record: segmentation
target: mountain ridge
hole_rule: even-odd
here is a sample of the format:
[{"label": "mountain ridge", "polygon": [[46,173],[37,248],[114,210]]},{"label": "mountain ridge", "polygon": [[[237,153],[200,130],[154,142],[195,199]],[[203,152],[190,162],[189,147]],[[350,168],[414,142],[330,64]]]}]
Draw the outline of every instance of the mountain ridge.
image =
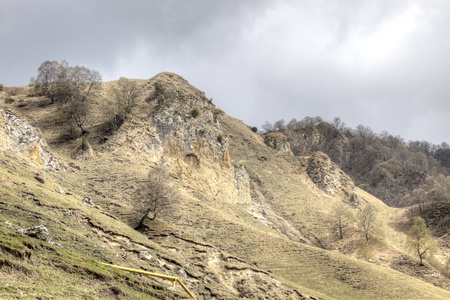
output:
[{"label": "mountain ridge", "polygon": [[[60,157],[74,165],[61,172],[52,172],[23,166],[27,185],[23,192],[16,183],[22,175],[9,175],[21,158],[4,159],[2,172],[13,189],[2,188],[3,203],[17,203],[28,194],[51,193],[50,201],[37,197],[42,204],[51,205],[61,201],[78,212],[82,196],[90,196],[94,204],[94,210],[83,207],[78,217],[85,220],[86,246],[97,236],[96,245],[108,250],[105,254],[83,250],[97,259],[176,274],[186,272],[186,277],[182,278],[199,299],[267,298],[292,299],[322,298],[326,299],[410,297],[443,299],[450,294],[444,290],[387,268],[380,257],[397,256],[413,262],[400,246],[406,234],[390,225],[403,215],[403,211],[387,207],[379,200],[354,186],[324,153],[309,157],[299,157],[269,148],[264,139],[241,121],[233,118],[218,109],[197,89],[191,86],[181,77],[172,73],[162,73],[149,80],[139,80],[140,98],[125,121],[116,132],[107,134],[102,128],[102,106],[109,102],[106,86],[115,82],[107,83],[92,102],[93,121],[86,139],[93,149],[93,155],[83,160],[75,160],[73,154],[83,137],[61,143],[56,134],[63,126],[40,118],[56,107],[35,105],[46,98],[15,96],[8,106],[29,117],[36,125],[43,124],[42,131]],[[356,217],[359,207],[369,204],[376,206],[380,220],[380,227],[388,237],[377,236],[372,264],[355,258],[359,240],[356,226],[342,244],[330,237],[330,221],[334,207],[342,207]],[[136,191],[145,182],[148,169],[161,166],[172,175],[172,183],[180,193],[176,208],[155,221],[146,221],[147,230],[142,233],[133,230],[139,217],[136,211]],[[136,256],[141,245],[158,257],[150,263],[142,263]],[[8,213],[14,227],[34,223]],[[73,248],[61,230],[56,235],[63,247]],[[113,279],[124,297],[139,298]],[[40,171],[46,183],[42,186],[30,175]],[[52,194],[59,185],[73,195]],[[445,278],[434,279],[426,279],[435,284],[449,285]],[[155,298],[173,297],[165,291]],[[314,182],[315,174],[323,174],[322,180]],[[43,209],[36,206],[31,198],[31,210]],[[25,106],[17,107],[15,103],[23,100]]]}]

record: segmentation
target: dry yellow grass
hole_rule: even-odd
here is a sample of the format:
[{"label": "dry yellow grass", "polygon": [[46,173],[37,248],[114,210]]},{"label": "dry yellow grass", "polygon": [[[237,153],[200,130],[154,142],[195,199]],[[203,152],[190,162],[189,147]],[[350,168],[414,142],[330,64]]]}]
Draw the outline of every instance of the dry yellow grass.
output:
[{"label": "dry yellow grass", "polygon": [[[230,156],[232,164],[243,165],[252,179],[252,203],[243,205],[221,200],[191,186],[179,178],[173,179],[181,194],[177,208],[156,222],[148,222],[150,241],[146,236],[132,230],[139,218],[133,208],[136,192],[151,166],[155,163],[151,157],[124,142],[99,143],[102,107],[107,99],[106,88],[115,82],[108,82],[93,103],[91,133],[88,139],[94,148],[95,156],[85,161],[72,161],[72,153],[81,141],[57,142],[62,128],[50,118],[58,108],[38,105],[43,99],[22,97],[27,106],[18,109],[17,102],[7,105],[42,129],[57,154],[67,162],[74,162],[81,170],[71,168],[65,173],[43,173],[48,182],[42,189],[30,175],[38,170],[17,172],[8,179],[14,190],[19,188],[10,182],[25,180],[45,205],[54,206],[57,201],[58,211],[75,210],[92,221],[85,233],[113,250],[104,256],[120,263],[113,255],[122,247],[129,247],[131,253],[137,249],[137,245],[145,245],[163,257],[177,261],[198,278],[190,278],[195,290],[203,291],[205,286],[226,298],[238,297],[237,287],[230,278],[243,279],[260,272],[267,282],[279,281],[291,288],[327,299],[450,299],[450,293],[446,290],[388,268],[392,259],[404,254],[402,246],[406,234],[396,226],[403,211],[385,206],[381,201],[360,190],[356,191],[361,201],[374,205],[377,210],[379,233],[372,263],[356,258],[357,241],[361,238],[353,227],[353,235],[340,242],[330,237],[330,217],[335,207],[342,206],[356,216],[357,210],[344,202],[342,198],[328,196],[309,179],[298,158],[268,148],[261,137],[240,121],[225,115],[218,118],[224,134],[230,140]],[[129,120],[121,130],[126,133],[127,128],[138,128],[147,126],[143,121],[151,115],[153,109],[141,99]],[[245,269],[231,272],[224,257],[231,256],[245,262]],[[79,198],[91,196],[99,209],[93,210],[79,205]],[[60,185],[74,194],[62,197],[53,191]],[[57,225],[76,237],[80,234],[55,221]],[[203,279],[207,282],[217,277],[217,285],[197,283]],[[67,239],[67,247],[72,247],[66,233],[60,232],[60,239]],[[26,209],[35,210],[34,204],[23,204]],[[257,213],[263,208],[268,212],[267,217]],[[82,252],[90,256],[89,248],[85,245]],[[18,198],[7,200],[18,206]],[[11,169],[5,168],[2,175],[6,177]],[[443,287],[448,288],[448,281],[442,280]],[[59,220],[61,212],[55,214],[54,220]],[[143,87],[148,81],[139,81]],[[130,265],[140,265],[135,260]],[[323,245],[331,250],[320,249]],[[190,86],[181,86],[188,91]],[[162,266],[153,265],[154,270]],[[13,160],[12,164],[21,164]]]}]

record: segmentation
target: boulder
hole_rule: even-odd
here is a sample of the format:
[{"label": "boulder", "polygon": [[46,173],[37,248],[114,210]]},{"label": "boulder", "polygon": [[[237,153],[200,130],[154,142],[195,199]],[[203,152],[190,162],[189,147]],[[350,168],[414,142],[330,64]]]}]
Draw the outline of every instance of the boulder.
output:
[{"label": "boulder", "polygon": [[140,251],[139,254],[139,259],[144,260],[151,260],[152,256],[153,258],[152,254],[151,254],[147,251]]},{"label": "boulder", "polygon": [[93,203],[91,198],[89,197],[85,197],[84,199],[83,197],[83,201],[82,199],[84,205],[91,207],[93,207]]},{"label": "boulder", "polygon": [[183,268],[179,268],[177,271],[177,274],[182,277],[187,278],[187,274],[185,270]]},{"label": "boulder", "polygon": [[21,235],[28,236],[42,240],[51,244],[55,244],[47,228],[43,225],[37,225],[39,226],[34,226],[24,229],[20,229],[16,232]]}]

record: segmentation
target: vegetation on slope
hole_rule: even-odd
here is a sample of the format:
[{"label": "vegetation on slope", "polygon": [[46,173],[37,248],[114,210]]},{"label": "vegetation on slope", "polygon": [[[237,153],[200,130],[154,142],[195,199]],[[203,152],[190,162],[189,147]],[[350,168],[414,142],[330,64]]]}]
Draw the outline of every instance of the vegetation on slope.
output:
[{"label": "vegetation on slope", "polygon": [[[404,210],[389,208],[379,200],[359,189],[353,191],[360,204],[352,205],[343,194],[328,195],[311,180],[305,168],[305,159],[274,151],[265,145],[263,138],[244,124],[213,108],[199,92],[177,75],[166,73],[147,81],[137,81],[141,94],[121,124],[113,130],[107,126],[110,121],[103,108],[113,102],[105,91],[117,83],[107,83],[90,98],[88,134],[77,133],[69,139],[61,135],[65,125],[56,118],[58,106],[44,97],[26,97],[31,88],[24,88],[3,105],[25,116],[41,129],[59,155],[72,165],[65,173],[42,172],[45,183],[40,183],[33,177],[42,170],[31,170],[30,166],[10,154],[3,159],[2,175],[6,183],[2,185],[3,220],[12,223],[12,228],[4,230],[4,245],[15,243],[17,251],[27,253],[25,238],[15,235],[15,229],[42,223],[48,226],[56,242],[64,247],[50,246],[54,250],[51,255],[35,253],[22,263],[30,270],[48,270],[82,287],[69,289],[79,297],[89,298],[89,293],[107,293],[99,287],[106,284],[109,298],[121,297],[138,298],[147,293],[161,299],[181,296],[169,292],[163,282],[106,269],[93,261],[98,260],[180,276],[200,299],[235,299],[239,298],[304,299],[308,294],[327,299],[381,299],[385,298],[410,299],[444,299],[450,297],[448,292],[429,283],[446,287],[450,286],[447,278],[426,276],[436,271],[428,264],[421,269],[420,280],[395,271],[413,275],[413,265],[419,265],[403,250],[408,224],[402,219]],[[190,126],[200,126],[206,120],[211,122],[211,128],[205,126],[194,130],[196,141],[209,141],[220,150],[229,145],[230,168],[226,160],[216,161],[199,156],[157,159],[147,153],[139,143],[152,134],[148,120],[163,113]],[[169,168],[174,161],[190,172],[172,173],[173,184],[180,193],[178,209],[152,220],[145,219],[141,233],[134,230],[143,216],[137,212],[136,193],[151,167],[159,165]],[[214,193],[203,182],[213,168],[239,171],[244,181],[248,173],[249,196],[233,202]],[[376,208],[378,223],[370,257],[358,257],[358,249],[361,236],[356,220],[360,206],[370,204]],[[342,208],[354,217],[343,240],[338,238],[331,221],[336,208]],[[59,260],[75,266],[70,278],[53,262]],[[230,185],[219,180],[238,180],[224,176],[207,182],[217,190]],[[149,262],[141,262],[137,255],[140,249],[148,249],[156,258]],[[93,152],[88,156],[75,151],[85,138]],[[93,198],[95,206],[91,208],[82,205],[81,200],[86,194]],[[84,270],[85,266],[108,278],[105,282]],[[196,98],[199,114],[193,116],[190,96]],[[47,297],[65,297],[50,287]],[[73,195],[64,195],[54,192],[60,185]],[[21,286],[31,293],[36,289],[25,283]],[[17,288],[8,295],[18,296],[20,292]],[[177,149],[170,148],[169,155],[177,155]],[[162,131],[167,130],[166,124],[158,123]],[[16,286],[19,280],[6,279]],[[70,259],[61,258],[65,252]],[[23,277],[27,272],[17,271]],[[11,256],[6,249],[3,255]]]},{"label": "vegetation on slope", "polygon": [[[301,121],[291,120],[286,126],[283,120],[278,121],[273,124],[266,123],[264,127],[267,133],[274,131],[278,131],[285,135],[293,153],[299,156],[310,155],[317,151],[323,151],[342,169],[349,174],[358,186],[383,200],[386,204],[396,207],[403,207],[431,201],[450,201],[450,167],[450,146],[444,142],[438,146],[425,141],[413,141],[405,142],[400,136],[393,136],[386,132],[375,134],[369,126],[359,125],[354,129],[348,127],[337,117],[330,125],[318,117],[313,118],[307,117]],[[308,141],[309,145],[304,145]]]}]

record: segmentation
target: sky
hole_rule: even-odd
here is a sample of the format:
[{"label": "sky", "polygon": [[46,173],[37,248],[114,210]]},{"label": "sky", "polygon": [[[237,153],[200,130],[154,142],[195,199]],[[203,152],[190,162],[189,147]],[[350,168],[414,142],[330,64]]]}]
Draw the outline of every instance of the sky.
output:
[{"label": "sky", "polygon": [[70,65],[82,65],[100,72],[104,81],[115,80],[121,77],[147,79],[165,71],[176,73],[204,92],[208,98],[213,98],[213,103],[228,114],[258,128],[266,121],[301,119],[307,116],[320,116],[328,122],[338,117],[353,129],[359,124],[371,127],[376,134],[385,131],[408,140],[423,140],[438,144],[450,141],[450,1],[442,0],[224,0],[79,0],[75,1],[53,0],[0,0],[0,82],[7,86],[27,85],[32,76],[36,76],[39,65],[46,60],[67,60]]}]

